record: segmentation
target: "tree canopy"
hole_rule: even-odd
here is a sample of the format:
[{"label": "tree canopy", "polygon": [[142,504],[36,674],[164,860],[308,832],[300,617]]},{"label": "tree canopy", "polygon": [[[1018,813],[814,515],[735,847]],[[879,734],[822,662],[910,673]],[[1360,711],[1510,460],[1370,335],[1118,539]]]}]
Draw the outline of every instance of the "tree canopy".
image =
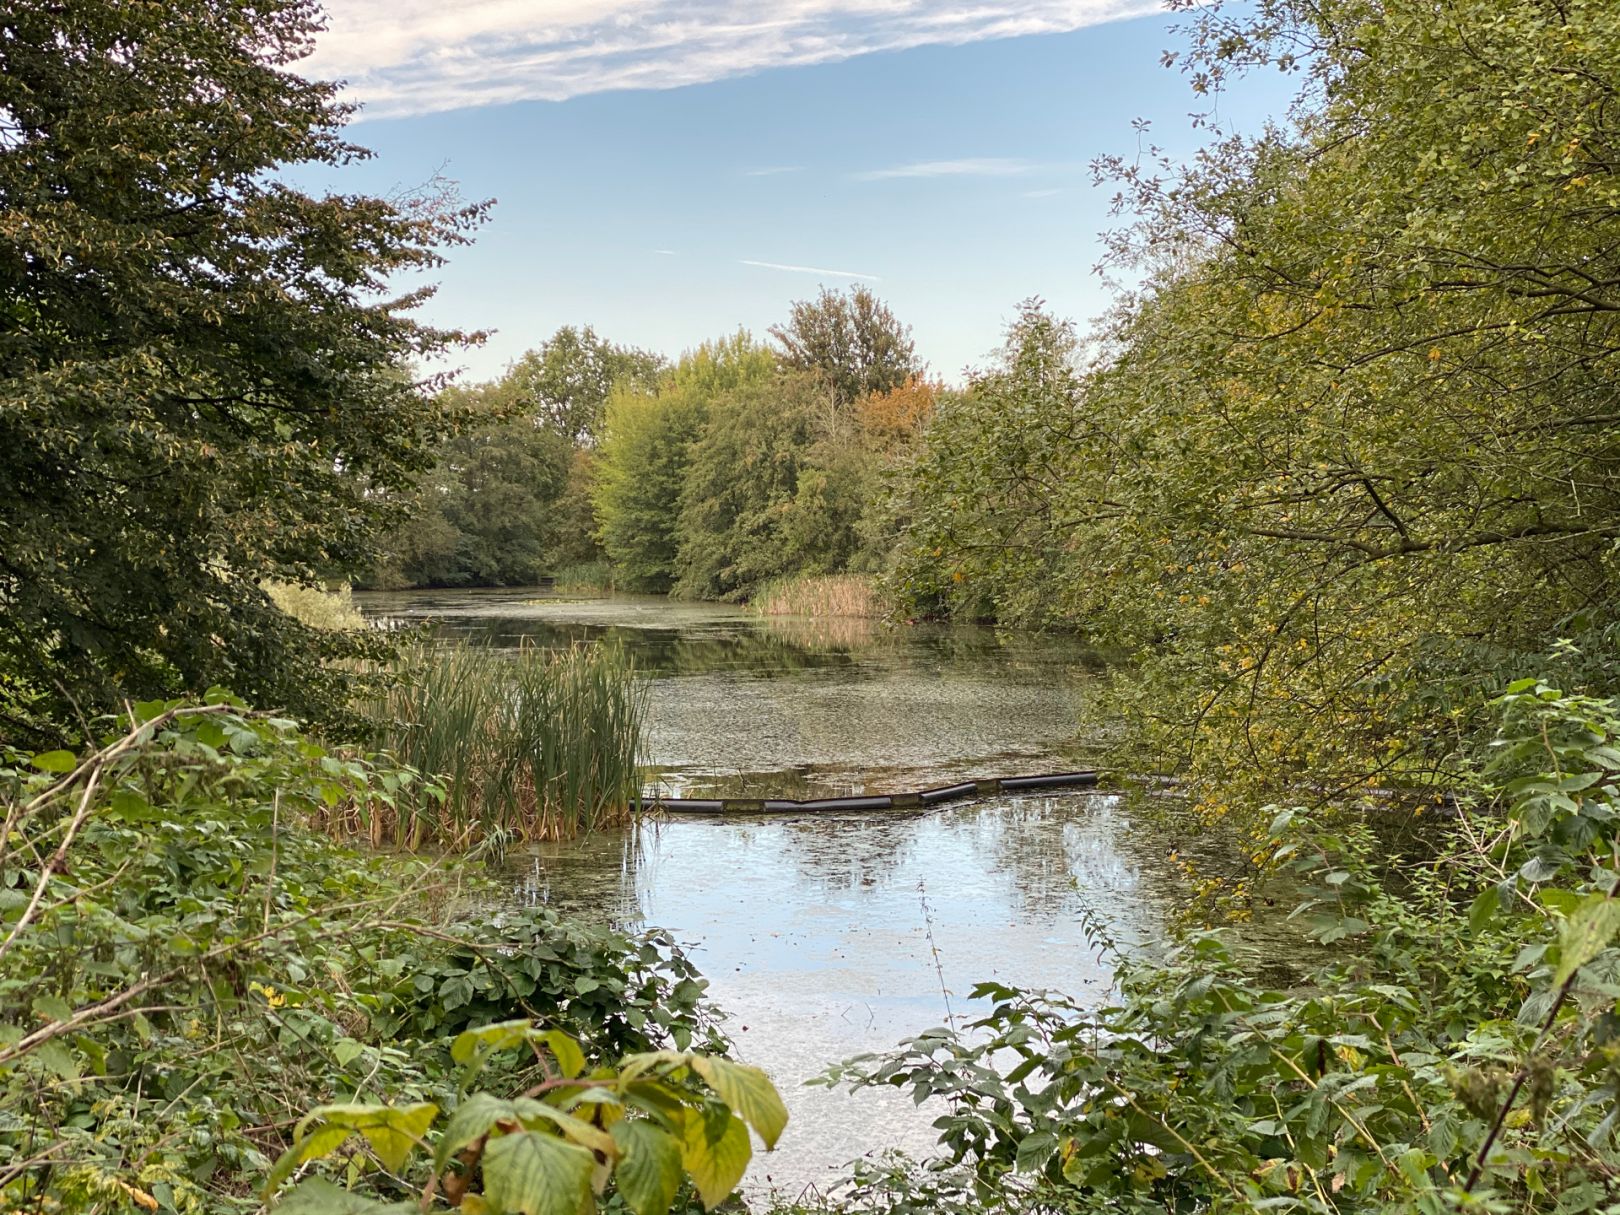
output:
[{"label": "tree canopy", "polygon": [[896,389],[921,370],[910,331],[868,287],[857,285],[842,293],[824,287],[817,298],[793,303],[788,322],[771,327],[770,333],[781,347],[783,363],[792,369],[810,372],[824,379],[839,406],[847,406],[863,397]]},{"label": "tree canopy", "polygon": [[40,710],[60,718],[101,709],[119,699],[227,684],[267,705],[310,707],[323,681],[315,657],[329,644],[275,611],[260,586],[268,578],[308,583],[361,565],[380,520],[376,487],[399,488],[426,467],[451,418],[409,366],[453,348],[462,336],[424,325],[410,315],[427,290],[389,297],[393,276],[432,268],[481,215],[436,193],[395,202],[357,195],[312,195],[290,185],[282,170],[298,165],[343,166],[366,155],[342,136],[350,110],[333,84],[302,79],[295,70],[322,21],[313,0],[209,0],[175,7],[94,0],[65,5],[24,1],[0,14],[0,451],[0,713],[15,723]]}]

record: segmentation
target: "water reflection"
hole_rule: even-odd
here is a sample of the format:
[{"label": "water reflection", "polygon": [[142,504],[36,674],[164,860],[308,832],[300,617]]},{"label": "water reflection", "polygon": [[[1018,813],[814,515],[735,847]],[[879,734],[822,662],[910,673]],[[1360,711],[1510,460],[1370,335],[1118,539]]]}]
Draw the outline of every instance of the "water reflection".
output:
[{"label": "water reflection", "polygon": [[1170,893],[1163,877],[1133,858],[1159,850],[1149,830],[1134,823],[1117,798],[1094,794],[990,799],[921,813],[673,820],[644,827],[632,836],[543,848],[509,862],[525,896],[623,923],[656,922],[690,944],[743,1056],[767,1067],[784,1090],[795,1121],[779,1152],[764,1163],[775,1184],[789,1192],[828,1181],[834,1169],[875,1141],[924,1152],[932,1145],[934,1110],[917,1110],[899,1094],[846,1094],[801,1087],[829,1061],[886,1046],[947,1019],[947,1003],[959,1020],[978,1013],[966,994],[982,980],[1103,994],[1110,973],[1088,946],[1080,923],[1087,912],[1102,913],[1133,942],[1159,938]]}]

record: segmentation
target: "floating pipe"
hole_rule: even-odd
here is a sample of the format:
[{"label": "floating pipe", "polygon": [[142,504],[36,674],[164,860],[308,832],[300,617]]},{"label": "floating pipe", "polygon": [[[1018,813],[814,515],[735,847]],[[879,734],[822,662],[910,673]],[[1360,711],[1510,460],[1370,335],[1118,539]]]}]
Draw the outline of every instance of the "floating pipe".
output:
[{"label": "floating pipe", "polygon": [[928,807],[956,800],[1043,788],[1087,788],[1097,786],[1099,776],[1094,770],[975,780],[916,792],[808,800],[741,798],[704,799],[664,798],[643,799],[646,806],[678,814],[765,814],[880,810]]}]

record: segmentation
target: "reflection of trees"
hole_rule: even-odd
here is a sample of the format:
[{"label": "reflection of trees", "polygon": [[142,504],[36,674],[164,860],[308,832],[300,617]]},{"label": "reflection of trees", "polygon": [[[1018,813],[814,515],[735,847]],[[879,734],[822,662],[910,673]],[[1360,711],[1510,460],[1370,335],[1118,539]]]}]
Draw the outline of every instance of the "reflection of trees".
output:
[{"label": "reflection of trees", "polygon": [[1132,855],[1132,826],[1117,810],[1117,798],[1092,793],[1008,798],[947,815],[947,829],[971,837],[969,843],[985,860],[987,871],[1003,879],[1009,898],[1026,918],[1051,919],[1058,910],[1071,914],[1084,906],[1110,917],[1121,909],[1120,900],[1135,898],[1141,884],[1138,866]]},{"label": "reflection of trees", "polygon": [[649,839],[660,827],[654,823],[635,823],[624,832],[599,832],[572,841],[548,843],[506,857],[500,872],[511,880],[514,899],[523,905],[545,905],[617,926],[633,926],[646,920],[641,894],[651,857],[657,854]]},{"label": "reflection of trees", "polygon": [[917,842],[916,823],[927,811],[888,811],[870,815],[830,817],[826,815],[807,816],[784,823],[784,850],[792,853],[793,864],[806,885],[829,897],[866,887],[878,886],[914,856]]}]

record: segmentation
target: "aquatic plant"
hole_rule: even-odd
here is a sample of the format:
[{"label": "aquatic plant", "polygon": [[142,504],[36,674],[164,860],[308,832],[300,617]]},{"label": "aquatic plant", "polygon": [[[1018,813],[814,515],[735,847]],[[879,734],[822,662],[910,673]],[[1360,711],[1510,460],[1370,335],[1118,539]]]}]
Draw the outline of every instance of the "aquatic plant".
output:
[{"label": "aquatic plant", "polygon": [[750,604],[759,614],[767,616],[798,616],[848,618],[877,618],[884,614],[871,577],[853,574],[833,575],[800,575],[774,581],[763,586],[753,597]]},{"label": "aquatic plant", "polygon": [[414,848],[428,842],[461,849],[492,839],[557,839],[625,821],[639,800],[641,777],[638,761],[644,722],[644,695],[630,662],[612,648],[579,646],[556,652],[528,645],[516,650],[421,643],[404,648],[388,671],[383,691],[367,706],[377,745],[417,770],[436,774],[444,784],[443,800],[412,798],[382,809],[360,806],[328,823],[334,828],[358,833],[377,843],[392,841]]}]

